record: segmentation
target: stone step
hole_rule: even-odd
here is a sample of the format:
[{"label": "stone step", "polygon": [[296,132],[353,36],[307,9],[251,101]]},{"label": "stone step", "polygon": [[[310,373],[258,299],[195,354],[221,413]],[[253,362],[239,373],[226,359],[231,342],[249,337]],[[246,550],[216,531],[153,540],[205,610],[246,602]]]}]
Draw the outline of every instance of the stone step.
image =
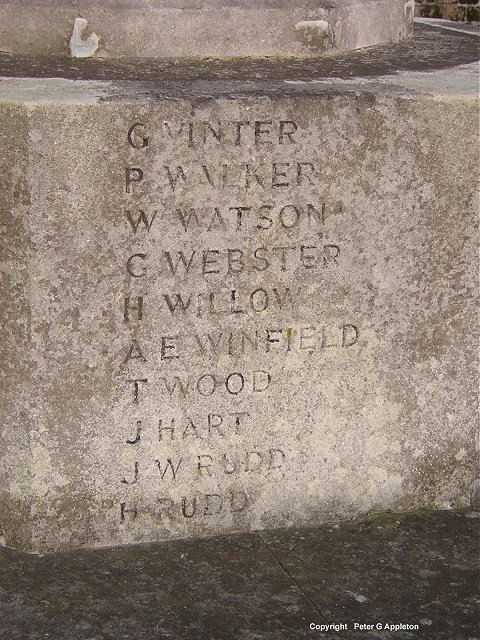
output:
[{"label": "stone step", "polygon": [[103,58],[214,58],[284,56],[307,57],[403,40],[412,34],[414,0],[302,0],[294,5],[288,0],[230,0],[226,3],[220,0],[106,0],[56,0],[0,0],[0,50],[15,55],[92,57]]}]

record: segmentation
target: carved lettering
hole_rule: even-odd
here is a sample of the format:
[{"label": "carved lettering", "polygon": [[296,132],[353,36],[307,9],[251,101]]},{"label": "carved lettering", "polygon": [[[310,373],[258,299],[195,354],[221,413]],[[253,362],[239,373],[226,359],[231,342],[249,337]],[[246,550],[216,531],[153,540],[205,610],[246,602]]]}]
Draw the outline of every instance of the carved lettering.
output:
[{"label": "carved lettering", "polygon": [[134,463],[134,470],[133,479],[131,480],[123,479],[120,481],[124,484],[131,485],[136,484],[138,480],[139,470],[139,463],[138,461]]},{"label": "carved lettering", "polygon": [[240,433],[245,421],[250,417],[250,413],[246,412],[231,412],[223,414],[210,413],[205,417],[198,418],[186,417],[180,421],[176,417],[162,418],[158,420],[158,440],[162,442],[180,439],[180,440],[201,439],[205,440],[226,438]]},{"label": "carved lettering", "polygon": [[168,472],[172,479],[172,481],[176,479],[179,469],[182,463],[182,459],[180,459],[176,465],[170,458],[168,458],[164,467],[162,469],[162,464],[160,460],[156,459],[155,462],[157,463],[158,469],[160,473],[161,478],[163,481]]},{"label": "carved lettering", "polygon": [[134,219],[132,214],[130,210],[126,210],[125,213],[127,219],[130,224],[134,234],[136,233],[142,223],[148,234],[157,216],[157,211],[154,211],[150,219],[145,211],[139,209],[138,212],[139,214],[137,220]]},{"label": "carved lettering", "polygon": [[138,296],[136,300],[136,304],[132,304],[130,297],[124,298],[124,322],[130,322],[130,311],[137,311],[137,320],[140,321],[143,319],[143,308],[144,296]]},{"label": "carved lettering", "polygon": [[129,129],[127,135],[127,139],[130,146],[135,149],[142,149],[148,147],[149,143],[149,138],[144,136],[146,125],[139,122],[135,122]]},{"label": "carved lettering", "polygon": [[131,344],[130,348],[124,360],[124,364],[128,363],[131,360],[140,360],[146,363],[146,358],[143,353],[141,348],[137,340],[133,340]]},{"label": "carved lettering", "polygon": [[[260,111],[252,106],[235,120],[198,118],[209,109],[196,108],[182,121],[151,121],[143,110],[128,123],[123,136],[125,177],[119,181],[124,194],[112,238],[122,233],[120,263],[122,288],[111,326],[120,326],[126,335],[118,361],[127,383],[128,399],[124,424],[119,426],[117,444],[136,457],[121,474],[119,493],[152,492],[153,506],[144,509],[149,519],[156,516],[165,530],[179,522],[181,532],[191,523],[196,530],[208,530],[208,523],[223,519],[229,524],[253,503],[248,491],[234,489],[267,477],[279,483],[289,471],[290,452],[282,442],[282,420],[260,425],[256,408],[280,397],[286,383],[281,377],[286,371],[289,385],[301,381],[308,395],[313,361],[319,378],[334,365],[362,355],[362,336],[357,318],[338,318],[347,269],[355,260],[350,243],[340,244],[343,204],[326,201],[321,192],[329,193],[329,168],[304,153],[310,130],[284,115],[279,117]],[[143,502],[120,498],[120,522],[126,527],[143,516]],[[259,431],[271,439],[259,447],[256,435]],[[329,321],[331,300],[335,310],[334,321]],[[292,326],[295,316],[303,320]]]},{"label": "carved lettering", "polygon": [[135,438],[131,439],[127,439],[126,442],[128,444],[136,444],[140,441],[142,428],[142,421],[138,419],[137,424],[136,434]]},{"label": "carved lettering", "polygon": [[131,168],[126,168],[125,173],[125,189],[126,193],[132,193],[132,185],[140,183],[143,180],[144,176],[143,170],[137,167],[129,167]]},{"label": "carved lettering", "polygon": [[133,385],[133,401],[134,405],[139,403],[140,395],[140,383],[144,384],[148,383],[148,379],[144,378],[145,379],[131,379],[127,380],[127,383],[132,383]]},{"label": "carved lettering", "polygon": [[138,515],[138,511],[136,507],[135,506],[131,508],[127,508],[126,503],[121,503],[120,506],[120,518],[121,522],[125,521],[126,519],[126,514],[131,514],[131,518],[134,520],[136,519]]}]

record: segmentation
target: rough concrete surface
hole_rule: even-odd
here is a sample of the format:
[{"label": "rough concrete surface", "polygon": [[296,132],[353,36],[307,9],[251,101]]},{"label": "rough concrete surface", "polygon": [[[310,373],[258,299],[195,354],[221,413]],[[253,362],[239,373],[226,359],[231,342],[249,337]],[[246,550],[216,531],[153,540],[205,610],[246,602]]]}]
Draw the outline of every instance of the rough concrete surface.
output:
[{"label": "rough concrete surface", "polygon": [[[478,640],[478,520],[459,512],[391,514],[316,528],[270,531],[201,540],[188,540],[113,549],[76,551],[38,557],[4,549],[0,550],[0,639],[7,640],[268,640],[327,639],[336,640]],[[321,625],[335,625],[322,632]]]},{"label": "rough concrete surface", "polygon": [[287,0],[211,0],[207,2],[188,0],[112,0],[100,2],[96,0],[0,0],[0,50],[15,55],[37,55],[113,58],[210,57],[253,56],[257,57],[291,55],[309,56],[373,46],[385,42],[399,42],[412,34],[414,0],[304,0],[294,3]]},{"label": "rough concrete surface", "polygon": [[[15,77],[0,80],[0,203],[3,214],[2,350],[1,521],[3,545],[34,551],[120,544],[315,523],[381,509],[460,508],[469,505],[476,466],[477,289],[476,248],[478,208],[475,180],[478,164],[476,66],[469,63],[471,36],[444,32],[433,48],[463,38],[456,67],[437,59],[435,73],[418,70],[335,79],[335,70],[301,79],[268,77],[268,65],[249,66],[247,76],[198,65],[207,78],[196,81],[133,79],[135,66],[121,67],[128,79],[85,80]],[[425,41],[411,45],[431,67]],[[91,73],[92,66],[77,64],[64,75]],[[395,65],[384,50],[379,56],[385,69]]]}]

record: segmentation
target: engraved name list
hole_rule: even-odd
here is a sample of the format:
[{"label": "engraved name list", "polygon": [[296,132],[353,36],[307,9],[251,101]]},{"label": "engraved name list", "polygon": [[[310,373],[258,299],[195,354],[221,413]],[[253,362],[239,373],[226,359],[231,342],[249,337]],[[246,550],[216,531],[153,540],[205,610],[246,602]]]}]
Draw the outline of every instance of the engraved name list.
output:
[{"label": "engraved name list", "polygon": [[[146,488],[156,502],[148,508],[165,528],[178,521],[198,522],[216,518],[235,524],[261,496],[261,485],[283,480],[295,455],[289,434],[288,394],[322,374],[315,366],[325,355],[356,348],[362,335],[357,321],[330,313],[331,300],[337,296],[346,250],[336,241],[331,221],[340,222],[345,213],[342,204],[317,195],[322,192],[322,170],[315,158],[303,156],[309,129],[289,119],[262,118],[233,121],[175,121],[135,118],[124,133],[125,163],[120,181],[124,206],[120,214],[127,252],[124,257],[124,289],[116,312],[123,327],[124,343],[120,366],[130,409],[122,427],[122,445],[126,451],[127,467],[118,479],[121,493],[117,506],[122,527],[141,520]],[[282,401],[287,405],[278,419],[273,408]]]}]

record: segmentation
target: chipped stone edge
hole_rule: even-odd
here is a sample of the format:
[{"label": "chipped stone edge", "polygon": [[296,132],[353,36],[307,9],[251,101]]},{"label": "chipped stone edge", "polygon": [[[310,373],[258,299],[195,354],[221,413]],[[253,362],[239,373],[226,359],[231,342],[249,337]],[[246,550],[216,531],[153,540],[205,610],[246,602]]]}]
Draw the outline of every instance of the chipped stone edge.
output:
[{"label": "chipped stone edge", "polygon": [[87,27],[88,22],[85,18],[77,17],[74,22],[72,35],[70,41],[70,53],[73,58],[88,58],[94,56],[99,46],[99,38],[96,33],[92,33],[87,37],[84,38],[84,33]]}]

